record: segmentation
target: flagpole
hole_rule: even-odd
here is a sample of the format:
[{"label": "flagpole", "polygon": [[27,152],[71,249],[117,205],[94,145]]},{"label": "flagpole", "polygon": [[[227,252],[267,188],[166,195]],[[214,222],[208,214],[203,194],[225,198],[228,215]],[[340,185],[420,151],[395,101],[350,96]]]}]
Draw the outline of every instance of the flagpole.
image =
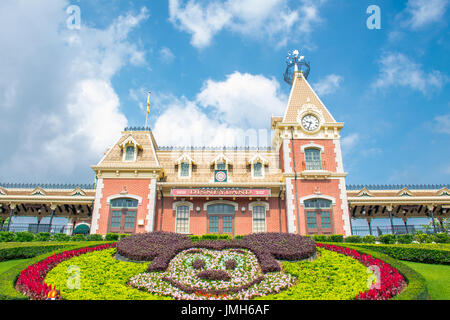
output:
[{"label": "flagpole", "polygon": [[148,116],[150,112],[150,96],[151,92],[149,90],[148,92],[147,107],[146,117],[145,124],[145,129],[147,129],[148,120]]}]

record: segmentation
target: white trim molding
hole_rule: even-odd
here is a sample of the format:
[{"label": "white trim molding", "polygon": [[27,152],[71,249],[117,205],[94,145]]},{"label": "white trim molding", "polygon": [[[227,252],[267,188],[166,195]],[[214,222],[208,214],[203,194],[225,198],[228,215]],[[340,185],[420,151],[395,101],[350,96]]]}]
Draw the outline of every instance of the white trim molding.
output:
[{"label": "white trim molding", "polygon": [[145,225],[145,230],[148,232],[152,232],[154,228],[155,204],[156,206],[156,179],[151,179],[149,186],[148,204],[147,206],[148,212],[146,217],[147,223],[146,227]]},{"label": "white trim molding", "polygon": [[291,233],[296,233],[295,217],[294,212],[294,201],[295,197],[293,193],[294,188],[292,183],[293,179],[291,178],[286,178],[286,211],[288,227],[288,232]]},{"label": "white trim molding", "polygon": [[219,204],[224,204],[233,205],[235,208],[235,212],[239,211],[239,207],[238,203],[228,200],[212,200],[214,201],[209,201],[204,203],[203,208],[203,210],[207,210],[208,205]]},{"label": "white trim molding", "polygon": [[267,212],[268,209],[269,211],[269,203],[264,201],[253,201],[248,204],[249,211],[253,210],[253,207],[256,206],[264,206]]},{"label": "white trim molding", "polygon": [[311,148],[320,149],[322,154],[323,152],[324,154],[324,147],[321,145],[319,145],[317,144],[312,141],[308,144],[302,145],[301,148],[301,152],[304,153],[305,151],[305,149]]},{"label": "white trim molding", "polygon": [[131,198],[137,200],[138,200],[138,205],[142,205],[142,197],[138,196],[139,195],[127,194],[114,194],[116,195],[112,195],[108,197],[107,198],[107,204],[110,204],[111,200],[117,199],[120,198]]},{"label": "white trim molding", "polygon": [[336,201],[334,197],[329,196],[320,194],[314,194],[306,196],[300,198],[299,200],[301,205],[303,206],[305,201],[307,200],[316,199],[323,199],[330,200],[332,203],[332,205],[336,205]]},{"label": "white trim molding", "polygon": [[175,210],[176,211],[178,206],[183,206],[181,205],[188,206],[190,211],[193,211],[193,203],[188,201],[175,201],[177,202],[173,202],[172,205],[173,210]]},{"label": "white trim molding", "polygon": [[96,191],[95,195],[94,206],[93,210],[91,227],[90,232],[91,234],[95,234],[97,232],[98,228],[98,223],[100,216],[101,200],[103,195],[102,194],[102,190],[104,186],[102,178],[98,178],[100,179],[97,179]]},{"label": "white trim molding", "polygon": [[351,227],[350,219],[351,219],[349,212],[347,193],[346,189],[345,178],[340,178],[339,181],[340,197],[341,201],[342,217],[344,223],[343,226],[344,231],[346,236],[350,236],[352,234]]}]

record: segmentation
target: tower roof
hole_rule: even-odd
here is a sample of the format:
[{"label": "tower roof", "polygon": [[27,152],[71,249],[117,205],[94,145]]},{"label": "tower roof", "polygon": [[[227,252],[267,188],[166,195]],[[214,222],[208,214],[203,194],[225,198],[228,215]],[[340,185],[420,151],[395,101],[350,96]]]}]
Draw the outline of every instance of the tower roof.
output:
[{"label": "tower roof", "polygon": [[296,71],[293,76],[293,80],[290,94],[287,107],[284,114],[282,122],[285,123],[297,123],[299,114],[306,108],[314,109],[322,116],[325,123],[335,123],[336,121],[312,88],[301,71]]}]

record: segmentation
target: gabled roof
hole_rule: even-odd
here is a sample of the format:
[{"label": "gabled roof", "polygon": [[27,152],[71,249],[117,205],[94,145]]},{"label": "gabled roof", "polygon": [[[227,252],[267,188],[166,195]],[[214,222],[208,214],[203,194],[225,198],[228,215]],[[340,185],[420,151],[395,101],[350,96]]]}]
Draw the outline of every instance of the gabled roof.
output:
[{"label": "gabled roof", "polygon": [[297,123],[299,114],[302,113],[305,108],[309,108],[321,115],[322,119],[325,123],[336,123],[336,121],[312,88],[307,81],[301,72],[296,72],[294,78],[295,76],[292,86],[287,107],[283,119],[282,123]]},{"label": "gabled roof", "polygon": [[252,157],[248,161],[249,164],[253,164],[257,162],[260,162],[264,165],[268,165],[269,163],[269,161],[264,157],[261,154],[257,153]]},{"label": "gabled roof", "polygon": [[[128,130],[122,132],[122,135],[119,139],[106,153],[96,166],[92,166],[95,170],[100,169],[112,169],[141,168],[143,169],[154,168],[160,169],[160,164],[156,154],[156,150],[157,146],[152,133],[150,130],[138,130],[134,131]],[[123,161],[123,147],[128,144],[136,145],[140,150],[136,159],[136,161]]]},{"label": "gabled roof", "polygon": [[194,161],[187,153],[183,153],[180,157],[175,160],[175,163],[179,165],[183,162],[194,163]]},{"label": "gabled roof", "polygon": [[212,160],[210,164],[215,164],[221,161],[225,162],[227,164],[232,164],[232,161],[222,153],[219,154]]}]

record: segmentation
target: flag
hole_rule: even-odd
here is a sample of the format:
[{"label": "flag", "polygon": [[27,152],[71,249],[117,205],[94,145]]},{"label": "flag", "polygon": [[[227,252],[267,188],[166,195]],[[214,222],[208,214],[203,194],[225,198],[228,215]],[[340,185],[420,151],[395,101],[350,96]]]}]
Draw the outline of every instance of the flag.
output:
[{"label": "flag", "polygon": [[148,93],[147,108],[147,114],[150,114],[150,92]]}]

